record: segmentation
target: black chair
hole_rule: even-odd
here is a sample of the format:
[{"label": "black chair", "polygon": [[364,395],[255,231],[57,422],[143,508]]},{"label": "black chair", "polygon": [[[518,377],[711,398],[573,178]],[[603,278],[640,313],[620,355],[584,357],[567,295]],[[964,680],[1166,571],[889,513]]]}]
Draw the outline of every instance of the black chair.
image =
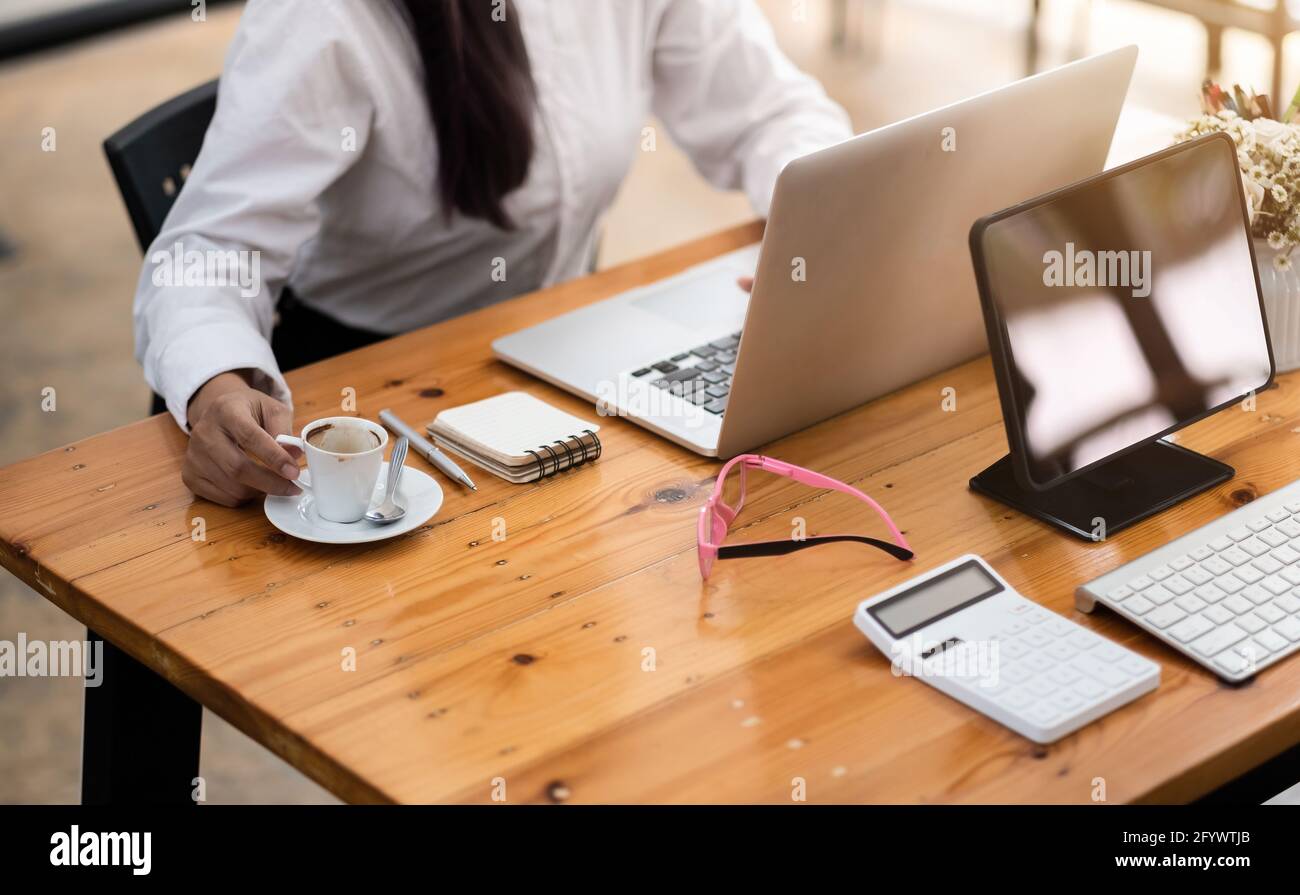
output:
[{"label": "black chair", "polygon": [[142,251],[146,250],[160,232],[163,223],[181,190],[200,149],[215,112],[218,82],[214,80],[174,98],[141,116],[105,140],[104,150],[129,214]]}]

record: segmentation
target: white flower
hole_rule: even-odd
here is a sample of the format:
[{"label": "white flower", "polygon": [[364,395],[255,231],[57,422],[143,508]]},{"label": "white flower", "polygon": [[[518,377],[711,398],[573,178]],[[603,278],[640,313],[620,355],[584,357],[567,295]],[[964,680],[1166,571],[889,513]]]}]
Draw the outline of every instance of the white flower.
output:
[{"label": "white flower", "polygon": [[1271,189],[1272,198],[1280,205],[1285,205],[1287,202],[1289,197],[1286,189],[1279,185],[1273,185]]},{"label": "white flower", "polygon": [[1268,234],[1267,239],[1268,245],[1275,250],[1280,250],[1286,245],[1286,237],[1281,231],[1273,231]]},{"label": "white flower", "polygon": [[1274,256],[1273,261],[1273,265],[1276,270],[1280,272],[1287,272],[1292,269],[1292,265],[1289,253],[1279,253]]}]

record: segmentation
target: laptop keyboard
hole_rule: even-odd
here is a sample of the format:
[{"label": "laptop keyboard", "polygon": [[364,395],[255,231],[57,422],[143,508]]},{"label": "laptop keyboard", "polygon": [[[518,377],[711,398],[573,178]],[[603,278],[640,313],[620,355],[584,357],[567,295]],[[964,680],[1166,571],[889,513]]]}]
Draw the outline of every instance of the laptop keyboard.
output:
[{"label": "laptop keyboard", "polygon": [[692,403],[715,415],[724,415],[727,406],[741,333],[737,332],[730,335],[679,353],[645,367],[632,371],[630,375]]}]

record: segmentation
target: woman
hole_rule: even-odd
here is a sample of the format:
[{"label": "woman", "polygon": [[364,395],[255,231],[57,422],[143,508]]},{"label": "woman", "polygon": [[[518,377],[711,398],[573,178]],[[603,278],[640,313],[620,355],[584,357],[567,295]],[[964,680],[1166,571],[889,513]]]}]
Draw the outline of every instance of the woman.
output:
[{"label": "woman", "polygon": [[[190,437],[183,480],[198,496],[233,506],[262,493],[296,494],[297,464],[273,439],[291,427],[290,395],[281,371],[579,275],[587,269],[598,226],[641,144],[646,119],[656,115],[706,178],[721,188],[744,188],[758,214],[765,214],[777,174],[787,161],[851,135],[845,113],[783,56],[752,0],[249,0],[221,80],[217,111],[198,160],[146,260],[135,302],[137,351],[146,379]],[[182,257],[229,257],[238,251],[248,284],[208,275],[202,284],[159,274],[159,266]]]}]

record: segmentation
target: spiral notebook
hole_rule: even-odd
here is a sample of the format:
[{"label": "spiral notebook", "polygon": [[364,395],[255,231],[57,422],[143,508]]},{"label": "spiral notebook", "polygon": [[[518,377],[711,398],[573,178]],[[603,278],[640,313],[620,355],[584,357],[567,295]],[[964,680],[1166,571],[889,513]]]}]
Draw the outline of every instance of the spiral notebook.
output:
[{"label": "spiral notebook", "polygon": [[512,483],[532,482],[593,461],[602,453],[598,425],[560,410],[526,393],[515,391],[440,412],[427,429],[438,445],[450,453],[465,459]]}]

